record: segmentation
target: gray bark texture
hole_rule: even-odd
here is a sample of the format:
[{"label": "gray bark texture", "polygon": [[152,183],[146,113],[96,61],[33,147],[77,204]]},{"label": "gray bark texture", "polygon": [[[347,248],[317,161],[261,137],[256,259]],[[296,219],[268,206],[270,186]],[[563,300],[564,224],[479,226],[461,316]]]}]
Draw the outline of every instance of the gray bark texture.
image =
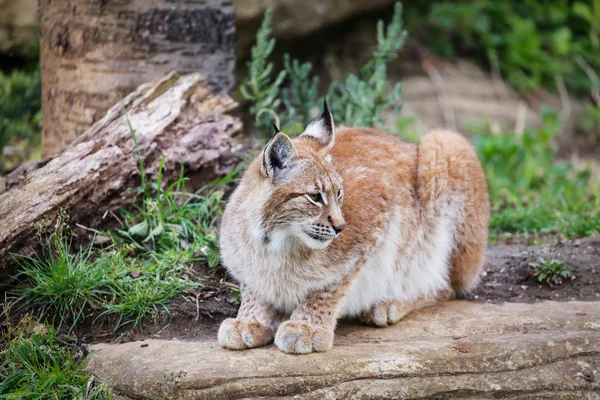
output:
[{"label": "gray bark texture", "polygon": [[200,72],[207,76],[211,85],[218,90],[231,90],[234,84],[235,47],[236,43],[235,14],[232,0],[59,0],[39,0],[42,89],[42,154],[46,156],[57,153],[104,115],[111,106],[142,83],[158,80],[171,71],[182,73]]},{"label": "gray bark texture", "polygon": [[10,253],[32,254],[37,248],[35,234],[44,217],[54,218],[61,209],[70,214],[70,222],[79,223],[87,227],[101,227],[109,211],[114,211],[136,200],[137,192],[132,189],[140,185],[138,154],[123,112],[124,106],[136,136],[148,179],[155,179],[161,157],[165,157],[164,178],[167,183],[178,178],[181,162],[190,180],[190,189],[196,189],[216,178],[230,172],[241,160],[232,150],[234,138],[242,129],[241,120],[225,114],[237,105],[226,93],[215,93],[205,78],[198,74],[182,76],[172,73],[156,83],[143,85],[111,108],[106,115],[74,141],[61,153],[39,162],[24,165],[0,180],[0,271],[0,282],[6,282],[9,276],[15,273],[15,266]]}]

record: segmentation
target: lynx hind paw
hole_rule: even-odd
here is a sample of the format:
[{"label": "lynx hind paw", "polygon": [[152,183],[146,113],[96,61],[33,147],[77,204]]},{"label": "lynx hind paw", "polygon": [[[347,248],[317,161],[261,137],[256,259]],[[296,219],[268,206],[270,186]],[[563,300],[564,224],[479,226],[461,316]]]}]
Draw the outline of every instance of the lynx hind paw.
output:
[{"label": "lynx hind paw", "polygon": [[305,354],[313,352],[324,352],[330,349],[333,345],[334,332],[321,327],[316,327],[304,322],[286,321],[278,329],[275,339],[275,343],[280,350],[286,353],[293,354]]},{"label": "lynx hind paw", "polygon": [[221,325],[218,332],[218,343],[225,348],[235,350],[240,350],[264,346],[270,344],[273,340],[274,335],[273,330],[269,327],[265,327],[256,321],[230,318],[225,320]]},{"label": "lynx hind paw", "polygon": [[381,327],[389,326],[395,324],[416,308],[414,302],[398,301],[394,300],[392,301],[382,301],[372,306],[371,310],[367,312],[365,316],[364,315],[365,322]]}]

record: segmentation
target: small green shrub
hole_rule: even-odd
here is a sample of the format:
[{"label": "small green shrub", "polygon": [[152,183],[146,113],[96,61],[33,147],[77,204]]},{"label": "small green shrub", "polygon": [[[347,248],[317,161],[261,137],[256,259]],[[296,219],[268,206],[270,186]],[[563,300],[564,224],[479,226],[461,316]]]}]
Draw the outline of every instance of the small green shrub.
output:
[{"label": "small green shrub", "polygon": [[[301,133],[306,125],[313,117],[312,112],[317,103],[318,76],[311,76],[312,67],[311,63],[301,63],[297,60],[292,60],[288,54],[284,56],[284,68],[272,81],[273,64],[267,61],[275,45],[275,40],[270,38],[272,11],[268,9],[256,37],[256,43],[252,51],[252,58],[248,64],[249,74],[240,88],[243,96],[250,104],[250,112],[257,120],[257,128],[265,133],[271,132],[271,123],[278,123],[286,133],[293,135]],[[402,28],[402,6],[397,2],[392,20],[387,26],[380,20],[377,27],[377,49],[357,74],[350,74],[341,82],[332,82],[327,97],[330,108],[338,123],[353,126],[375,126],[383,124],[384,112],[402,107],[399,99],[402,88],[401,84],[391,86],[387,77],[387,63],[397,58],[399,51],[404,44],[406,33]],[[283,103],[278,97],[281,92]]]},{"label": "small green shrub", "polygon": [[247,63],[249,75],[242,84],[240,88],[242,94],[250,103],[250,114],[256,117],[256,124],[259,129],[267,129],[270,125],[270,121],[266,119],[260,119],[262,112],[275,112],[279,107],[281,103],[279,96],[280,86],[285,78],[286,70],[280,71],[274,81],[271,80],[271,75],[273,71],[273,64],[267,61],[275,46],[275,39],[270,38],[272,18],[272,8],[267,9],[261,26],[256,35],[256,43],[252,50],[251,60]]},{"label": "small green shrub", "polygon": [[[42,316],[49,317],[60,326],[68,320],[71,330],[86,317],[97,316],[115,316],[115,330],[128,325],[135,327],[150,315],[156,315],[161,311],[169,312],[166,304],[174,295],[203,287],[201,279],[190,273],[190,265],[194,262],[205,262],[211,267],[218,265],[220,259],[215,221],[221,211],[221,191],[205,189],[206,195],[186,193],[183,176],[167,188],[163,190],[159,171],[159,180],[148,184],[153,190],[133,212],[123,211],[123,228],[105,234],[111,238],[112,245],[99,251],[93,251],[92,247],[72,249],[72,237],[65,232],[64,221],[57,224],[57,230],[44,240],[43,253],[39,256],[15,256],[20,268],[19,279],[23,285],[15,289],[18,307],[33,306],[38,307]],[[232,175],[219,182],[231,179]]]},{"label": "small green shrub", "polygon": [[544,127],[538,129],[528,128],[522,133],[490,133],[484,125],[473,125],[470,130],[475,134],[474,142],[485,172],[492,204],[490,227],[491,233],[510,232],[522,232],[526,233],[541,232],[561,233],[567,237],[595,235],[600,231],[600,179],[592,174],[589,169],[579,169],[568,163],[556,159],[552,139],[562,128],[557,114],[545,110],[543,115]]},{"label": "small green shrub", "polygon": [[[182,170],[179,179],[167,187],[163,189],[162,174],[164,163],[164,158],[159,167],[157,182],[151,183],[144,189],[140,189],[143,193],[142,206],[134,206],[134,211],[121,210],[123,224],[122,228],[115,231],[112,236],[115,243],[124,244],[131,244],[141,251],[163,254],[176,250],[199,255],[198,261],[207,261],[210,267],[214,267],[219,262],[218,243],[215,221],[221,212],[220,208],[222,192],[206,187],[195,193],[187,193],[185,184],[186,180]],[[237,172],[237,171],[224,178],[223,182],[230,181]]]},{"label": "small green shrub", "polygon": [[575,278],[569,268],[565,265],[563,261],[556,259],[552,259],[548,260],[542,257],[539,257],[539,262],[529,264],[534,270],[532,275],[540,282],[544,282],[551,287],[555,285],[560,285],[563,283],[563,279],[573,279]]},{"label": "small green shrub", "polygon": [[84,347],[76,345],[69,336],[63,337],[58,336],[52,326],[46,326],[36,323],[29,317],[24,317],[17,325],[7,324],[3,327],[3,335],[0,341],[0,399],[13,400],[38,400],[71,399],[105,400],[114,399],[114,395],[107,386],[88,374],[83,369],[87,356],[87,351]]},{"label": "small green shrub", "polygon": [[[25,146],[36,147],[40,146],[40,130],[39,126],[41,118],[41,84],[39,67],[30,72],[17,70],[7,75],[0,71],[0,160],[4,160],[2,155],[4,147],[14,142],[25,142]],[[0,171],[5,168],[4,161],[0,161]]]}]

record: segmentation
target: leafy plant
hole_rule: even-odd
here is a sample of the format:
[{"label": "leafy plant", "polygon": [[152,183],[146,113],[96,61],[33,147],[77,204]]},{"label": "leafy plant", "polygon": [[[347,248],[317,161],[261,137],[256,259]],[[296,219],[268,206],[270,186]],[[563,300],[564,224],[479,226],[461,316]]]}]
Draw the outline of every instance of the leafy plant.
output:
[{"label": "leafy plant", "polygon": [[[284,115],[287,119],[280,124],[285,131],[293,135],[301,133],[306,125],[312,118],[317,96],[318,76],[310,77],[312,67],[311,63],[301,63],[297,60],[292,60],[288,54],[284,56],[284,68],[273,82],[270,77],[273,66],[267,60],[275,45],[274,39],[270,38],[272,13],[270,9],[265,14],[263,23],[256,36],[256,42],[252,52],[252,60],[248,63],[249,75],[241,88],[244,98],[251,103],[250,113],[258,119],[257,128],[270,133],[270,122],[279,123],[279,116]],[[405,40],[407,34],[402,28],[402,6],[397,2],[392,20],[387,26],[380,20],[377,27],[378,48],[357,74],[350,74],[341,82],[332,82],[327,95],[329,106],[336,119],[336,123],[356,126],[373,126],[382,125],[385,111],[397,109],[401,106],[399,99],[402,87],[399,83],[391,87],[387,78],[387,63],[395,59]],[[274,116],[275,121],[260,119],[265,109]],[[285,113],[281,109],[281,102],[276,98],[281,91]],[[283,88],[284,78],[288,78],[287,87]]]},{"label": "leafy plant", "polygon": [[114,395],[106,385],[87,373],[83,369],[87,356],[87,350],[82,346],[77,345],[69,336],[63,337],[58,336],[53,326],[45,326],[35,322],[29,317],[25,317],[16,325],[8,324],[0,341],[0,399],[17,400],[87,399],[94,400],[105,400],[114,399]]},{"label": "leafy plant", "polygon": [[317,89],[319,80],[318,76],[310,76],[312,69],[312,65],[310,62],[302,63],[295,59],[292,62],[289,54],[284,54],[284,61],[285,70],[290,82],[289,87],[283,89],[283,102],[288,112],[286,122],[283,128],[286,131],[301,132],[311,121],[314,116],[312,110],[317,101]]},{"label": "leafy plant", "polygon": [[569,89],[582,94],[588,91],[589,80],[584,71],[577,65],[576,58],[581,55],[594,69],[600,68],[598,38],[600,23],[600,0],[593,0],[570,2],[566,0],[554,0],[542,2],[538,0],[506,1],[482,0],[475,1],[457,0],[452,2],[442,1],[432,2],[425,13],[431,26],[428,30],[428,47],[438,54],[450,57],[455,50],[484,60],[495,69],[502,72],[511,84],[525,93],[542,86],[556,89],[558,81],[563,79]]},{"label": "leafy plant", "polygon": [[527,128],[522,134],[514,133],[490,133],[484,125],[472,126],[471,130],[475,135],[474,142],[485,172],[492,204],[492,212],[490,224],[491,233],[508,232],[549,232],[560,233],[568,237],[579,236],[588,236],[598,233],[600,228],[600,215],[597,211],[600,207],[600,180],[588,168],[579,169],[568,163],[556,159],[552,139],[562,128],[557,114],[546,110],[543,114],[544,126],[539,129]]},{"label": "leafy plant", "polygon": [[377,23],[377,48],[370,59],[361,69],[359,74],[349,74],[343,83],[334,83],[330,86],[328,98],[331,99],[331,107],[333,114],[343,124],[351,126],[366,126],[370,127],[382,125],[384,112],[389,110],[398,111],[402,105],[399,100],[402,89],[401,82],[391,87],[388,80],[386,64],[396,58],[406,39],[406,33],[402,28],[402,3],[396,3],[392,20],[386,28],[382,20]]},{"label": "leafy plant", "polygon": [[[184,250],[191,247],[199,252],[200,259],[207,260],[212,267],[218,259],[218,245],[215,223],[217,218],[221,214],[220,208],[222,192],[205,187],[194,193],[187,193],[185,183],[187,179],[183,175],[183,169],[178,180],[163,189],[162,178],[164,163],[164,158],[160,164],[156,183],[151,183],[143,192],[142,206],[134,206],[134,211],[122,210],[123,227],[115,231],[117,235],[113,235],[114,242],[131,244],[141,251],[161,253],[174,249]],[[230,181],[237,172],[237,171],[224,178],[224,182]],[[216,255],[210,252],[216,250]]]},{"label": "leafy plant", "polygon": [[19,157],[2,157],[4,147],[10,144],[18,145],[22,148],[39,147],[40,143],[40,130],[39,125],[41,118],[41,84],[39,67],[30,72],[18,70],[14,71],[7,75],[0,71],[0,161],[0,171],[7,167],[13,167],[20,161]]},{"label": "leafy plant", "polygon": [[552,288],[555,285],[560,285],[563,283],[563,279],[573,279],[575,278],[570,269],[565,265],[563,261],[556,259],[552,259],[548,260],[542,257],[539,257],[539,262],[528,264],[534,269],[533,276],[536,277],[539,282],[544,282]]},{"label": "leafy plant", "polygon": [[271,120],[259,118],[263,112],[275,112],[281,104],[279,97],[280,86],[285,78],[286,72],[285,70],[280,71],[274,81],[272,80],[273,64],[267,61],[275,46],[275,39],[270,38],[272,15],[272,9],[267,9],[261,26],[256,35],[256,43],[252,50],[251,60],[247,63],[249,74],[240,87],[241,93],[251,104],[250,113],[256,117],[257,127],[261,129],[266,129],[271,126]]}]

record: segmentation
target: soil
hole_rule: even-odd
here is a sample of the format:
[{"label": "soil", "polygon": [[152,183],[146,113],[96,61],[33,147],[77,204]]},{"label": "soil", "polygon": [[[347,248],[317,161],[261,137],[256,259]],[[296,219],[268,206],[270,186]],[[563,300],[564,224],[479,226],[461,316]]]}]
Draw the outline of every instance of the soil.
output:
[{"label": "soil", "polygon": [[[521,238],[509,239],[502,243],[494,243],[489,245],[486,262],[479,285],[464,298],[470,301],[498,303],[507,302],[520,302],[529,303],[546,300],[565,301],[577,300],[588,301],[600,301],[600,236],[591,238],[564,240],[552,237],[543,238],[544,243],[535,245],[528,244],[532,239]],[[141,327],[118,335],[112,332],[112,323],[108,321],[92,326],[84,326],[77,334],[78,338],[85,343],[110,342],[125,342],[155,338],[182,340],[216,340],[218,327],[223,319],[235,316],[237,307],[230,302],[232,283],[218,275],[208,277],[203,293],[175,297],[169,304],[170,315],[162,314],[146,323]],[[562,284],[551,287],[546,282],[538,282],[529,263],[538,261],[540,257],[563,260],[572,272],[574,279],[566,279]]]},{"label": "soil", "polygon": [[[596,237],[564,241],[559,239],[547,240],[544,244],[529,246],[525,243],[505,243],[491,244],[488,249],[486,261],[479,285],[469,295],[465,296],[468,300],[497,303],[504,302],[522,302],[529,303],[544,300],[567,301],[573,300],[594,301],[600,301],[600,236]],[[539,257],[562,260],[571,271],[574,279],[565,279],[562,284],[551,287],[546,282],[539,282],[537,278],[533,276],[533,269],[529,263],[539,262]]]}]

